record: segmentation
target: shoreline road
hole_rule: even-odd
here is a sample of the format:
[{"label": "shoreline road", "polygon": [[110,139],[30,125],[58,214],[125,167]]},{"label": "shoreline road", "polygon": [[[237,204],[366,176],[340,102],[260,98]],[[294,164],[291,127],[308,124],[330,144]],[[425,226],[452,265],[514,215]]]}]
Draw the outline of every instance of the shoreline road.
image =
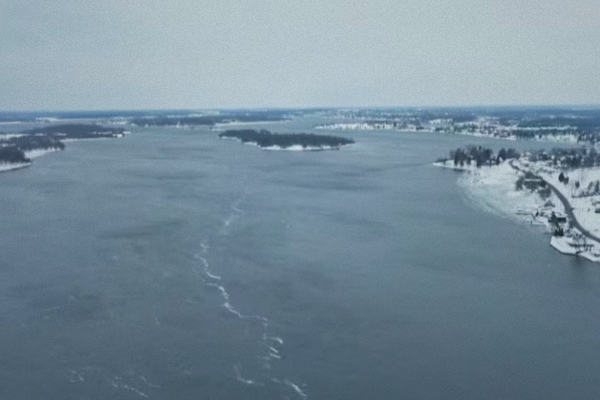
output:
[{"label": "shoreline road", "polygon": [[[545,182],[552,191],[556,194],[559,199],[563,204],[566,213],[568,218],[572,221],[573,226],[581,232],[585,236],[599,243],[600,245],[600,237],[596,236],[583,227],[577,220],[573,212],[573,208],[566,197],[552,184],[538,175],[535,176]],[[519,167],[514,165],[512,161],[509,163],[513,169],[522,172],[526,172]]]}]

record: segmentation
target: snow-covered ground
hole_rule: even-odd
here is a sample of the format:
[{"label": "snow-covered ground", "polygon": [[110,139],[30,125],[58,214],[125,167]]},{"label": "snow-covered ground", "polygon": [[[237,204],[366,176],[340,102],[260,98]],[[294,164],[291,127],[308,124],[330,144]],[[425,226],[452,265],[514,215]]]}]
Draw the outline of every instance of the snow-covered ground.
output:
[{"label": "snow-covered ground", "polygon": [[482,137],[495,139],[499,139],[515,141],[519,138],[518,137],[512,134],[502,135],[496,135],[488,133],[476,131],[475,132],[461,131],[455,131],[450,134],[467,136]]},{"label": "snow-covered ground", "polygon": [[495,133],[491,133],[479,131],[455,131],[450,134],[469,136],[508,140],[512,141],[521,140],[527,140],[540,142],[563,143],[569,143],[573,144],[578,143],[578,136],[571,134],[553,134],[541,135],[530,138],[521,138],[510,132]]},{"label": "snow-covered ground", "polygon": [[391,130],[397,128],[391,123],[376,123],[356,122],[351,123],[338,123],[318,125],[313,128],[316,129],[339,130]]},{"label": "snow-covered ground", "polygon": [[[489,212],[516,220],[522,221],[533,224],[547,225],[547,218],[553,211],[558,212],[562,211],[562,206],[557,197],[553,194],[544,199],[537,193],[525,188],[516,191],[516,181],[520,178],[520,173],[511,167],[508,162],[504,162],[497,166],[477,168],[473,166],[463,167],[466,173],[458,179],[459,186],[463,187],[470,200],[477,206]],[[450,160],[451,167],[455,167]]]},{"label": "snow-covered ground", "polygon": [[550,183],[566,197],[571,205],[575,216],[580,225],[595,235],[600,236],[600,192],[596,193],[595,190],[596,182],[600,181],[600,167],[575,169],[564,173],[565,176],[569,177],[569,182],[565,184],[559,181],[560,171],[548,167],[541,163],[530,166],[536,173]]},{"label": "snow-covered ground", "polygon": [[572,134],[554,134],[550,135],[542,135],[541,137],[537,137],[533,140],[544,142],[567,143],[575,144],[578,143],[578,138],[576,135]]},{"label": "snow-covered ground", "polygon": [[281,119],[283,120],[263,121],[237,121],[219,122],[214,124],[213,130],[218,130],[221,128],[226,128],[234,126],[244,126],[263,125],[269,123],[286,123],[291,121],[291,119]]},{"label": "snow-covered ground", "polygon": [[0,163],[0,172],[4,172],[23,168],[31,166],[31,163]]},{"label": "snow-covered ground", "polygon": [[15,138],[20,137],[25,135],[26,134],[18,133],[0,133],[0,141],[8,140],[12,138]]},{"label": "snow-covered ground", "polygon": [[[568,183],[561,182],[559,178],[561,171],[542,162],[536,163],[527,163],[526,167],[554,186],[568,201],[576,219],[582,227],[594,235],[600,236],[600,192],[596,191],[596,184],[600,179],[600,167],[575,169],[562,173],[569,178]],[[600,262],[600,243],[590,238],[583,238],[580,232],[573,228],[561,238],[553,238],[551,245],[564,254],[577,254],[593,261]],[[586,249],[582,249],[581,244],[588,245]]]},{"label": "snow-covered ground", "polygon": [[60,139],[61,142],[66,143],[81,141],[98,140],[116,139],[120,139],[124,138],[132,132],[128,131],[125,131],[125,132],[117,134],[114,136],[104,136],[94,137],[76,138],[72,138]]},{"label": "snow-covered ground", "polygon": [[[4,172],[28,167],[32,165],[32,162],[24,163],[0,163],[0,172]],[[53,152],[61,150],[53,147],[53,149],[38,149],[24,152],[27,158],[32,159],[40,157],[44,155]]]},{"label": "snow-covered ground", "polygon": [[[578,245],[582,242],[578,237],[568,236],[559,237],[553,236],[550,243],[556,250],[564,254],[581,256],[591,261],[600,262],[600,248],[596,242],[586,241],[585,243],[591,246],[589,249],[582,251]],[[577,236],[579,232],[575,232]]]},{"label": "snow-covered ground", "polygon": [[247,142],[243,144],[251,145],[259,147],[264,150],[277,151],[313,151],[332,150],[336,150],[341,147],[335,146],[324,146],[320,147],[316,146],[308,146],[304,147],[300,145],[293,145],[288,147],[274,146],[264,147],[258,146],[258,144],[254,142]]},{"label": "snow-covered ground", "polygon": [[27,151],[24,152],[26,157],[31,159],[40,157],[46,154],[51,153],[56,151],[60,151],[60,149],[56,148],[52,148],[50,149],[39,149]]},{"label": "snow-covered ground", "polygon": [[419,129],[414,125],[396,125],[392,122],[352,122],[350,123],[340,123],[324,124],[315,126],[314,129],[335,130],[346,130],[350,131],[359,130],[386,130],[409,131],[432,132],[432,130],[424,129],[423,128]]},{"label": "snow-covered ground", "polygon": [[265,150],[286,151],[311,151],[332,150],[336,150],[340,148],[341,147],[333,146],[324,146],[320,147],[314,146],[310,146],[304,147],[300,145],[294,145],[292,146],[286,147],[274,146],[266,147],[262,148]]},{"label": "snow-covered ground", "polygon": [[[548,230],[553,231],[548,219],[553,212],[559,215],[564,215],[564,206],[558,197],[553,193],[547,198],[543,198],[537,193],[525,188],[517,191],[516,182],[523,173],[513,169],[507,161],[497,166],[476,168],[472,166],[455,167],[451,160],[444,163],[436,163],[437,166],[466,171],[458,180],[458,184],[463,187],[469,199],[477,206],[489,212],[526,223],[546,226]],[[582,192],[575,190],[575,181],[579,180],[581,188],[595,186],[595,182],[600,180],[600,168],[571,172],[568,185],[564,185],[558,181],[559,172],[542,165],[516,163],[524,170],[529,170],[538,174],[555,186],[569,201],[574,208],[574,213],[579,223],[589,231],[600,236],[600,214],[595,213],[596,208],[600,208],[600,193],[594,196],[573,198],[572,194],[578,195]],[[565,223],[565,235],[561,237],[553,236],[549,244],[563,254],[578,255],[600,263],[600,243],[585,237],[576,228],[569,228]]]},{"label": "snow-covered ground", "polygon": [[479,172],[478,171],[478,169],[474,163],[472,164],[466,164],[466,163],[461,166],[462,165],[454,165],[454,164],[453,160],[447,160],[443,162],[439,161],[434,163],[433,165],[437,167],[443,167],[441,168],[451,169],[459,171],[465,171],[475,173]]}]

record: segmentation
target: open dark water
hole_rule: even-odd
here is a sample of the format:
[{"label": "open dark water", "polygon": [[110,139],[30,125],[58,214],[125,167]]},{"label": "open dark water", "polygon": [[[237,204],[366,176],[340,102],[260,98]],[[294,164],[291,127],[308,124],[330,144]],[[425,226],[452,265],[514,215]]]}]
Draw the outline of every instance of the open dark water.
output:
[{"label": "open dark water", "polygon": [[[199,130],[139,129],[126,139],[69,143],[67,151],[38,158],[32,168],[0,175],[0,399],[9,399],[411,399],[600,399],[600,265],[558,254],[548,246],[549,238],[536,229],[482,211],[456,186],[457,173],[430,167],[431,162],[451,149],[472,142],[499,147],[513,144],[500,141],[418,133],[350,132],[358,144],[335,152],[274,152],[219,139],[215,132]],[[302,122],[271,125],[287,131],[312,125]]]}]

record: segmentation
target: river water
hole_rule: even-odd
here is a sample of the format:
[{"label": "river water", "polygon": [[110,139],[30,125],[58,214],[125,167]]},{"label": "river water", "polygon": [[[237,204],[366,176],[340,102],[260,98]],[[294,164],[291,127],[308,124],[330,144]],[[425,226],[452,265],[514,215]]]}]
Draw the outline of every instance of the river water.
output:
[{"label": "river water", "polygon": [[[456,147],[472,142],[494,147],[537,147],[533,144],[425,133],[348,132],[358,143],[335,152],[265,151],[230,140],[219,140],[215,131],[159,128],[136,130],[126,139],[73,142],[64,151],[37,158],[32,168],[0,174],[0,398],[7,399],[449,399],[600,399],[600,266],[555,252],[548,244],[550,238],[539,229],[484,210],[456,184],[460,173],[432,167],[431,162]],[[316,120],[302,120],[264,125],[278,131],[309,130]]]}]

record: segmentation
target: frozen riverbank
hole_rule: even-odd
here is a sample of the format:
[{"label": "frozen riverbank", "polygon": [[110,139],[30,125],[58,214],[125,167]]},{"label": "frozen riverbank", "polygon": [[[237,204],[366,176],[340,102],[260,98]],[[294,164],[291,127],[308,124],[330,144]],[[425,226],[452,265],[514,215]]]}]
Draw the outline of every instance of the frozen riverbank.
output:
[{"label": "frozen riverbank", "polygon": [[569,172],[563,173],[563,177],[569,177],[567,181],[559,179],[561,171],[548,168],[546,166],[532,163],[529,167],[545,180],[552,185],[566,198],[577,221],[587,230],[596,235],[600,236],[600,191],[597,190],[600,185],[596,183],[600,181],[600,167],[586,168],[575,169]]},{"label": "frozen riverbank", "polygon": [[[563,254],[578,255],[595,262],[600,262],[600,244],[590,233],[600,233],[600,214],[595,212],[595,202],[600,203],[600,199],[581,198],[573,197],[575,186],[574,181],[571,185],[558,182],[559,173],[548,168],[543,169],[529,163],[517,162],[518,168],[513,167],[509,162],[505,161],[496,166],[476,168],[470,165],[456,166],[450,161],[434,165],[466,172],[458,180],[458,184],[465,189],[466,196],[477,206],[489,212],[533,225],[544,226],[547,232],[555,233],[558,227],[564,235],[553,236],[550,242],[551,246]],[[548,182],[562,194],[562,199],[552,190],[544,192],[543,197],[539,191],[525,188],[517,188],[519,179],[523,183],[525,172],[535,173]],[[586,175],[591,183],[600,180],[600,168],[596,171],[591,169]],[[574,215],[569,219],[565,216],[570,214],[571,209]],[[576,229],[580,223],[583,229]],[[566,198],[566,207],[563,203]]]},{"label": "frozen riverbank", "polygon": [[4,172],[16,170],[24,168],[31,166],[31,162],[27,163],[0,163],[0,172]]},{"label": "frozen riverbank", "polygon": [[38,158],[47,154],[62,150],[63,149],[55,148],[50,148],[48,149],[38,149],[26,151],[24,152],[26,157],[30,159]]},{"label": "frozen riverbank", "polygon": [[563,211],[560,203],[553,193],[548,198],[543,198],[537,193],[526,189],[516,190],[516,183],[521,176],[519,172],[512,168],[508,162],[504,162],[496,166],[478,168],[474,166],[454,167],[452,162],[447,162],[444,167],[466,172],[456,182],[464,189],[467,196],[477,207],[504,217],[532,224],[549,226],[547,217],[553,212],[559,213]]},{"label": "frozen riverbank", "polygon": [[[33,162],[30,161],[28,162],[8,163],[4,162],[0,162],[0,172],[6,172],[26,168],[31,166]],[[26,157],[31,160],[56,151],[60,151],[62,149],[54,148],[49,149],[37,149],[24,152],[25,156]]]},{"label": "frozen riverbank", "polygon": [[341,146],[312,146],[292,145],[287,147],[275,146],[277,145],[264,147],[255,142],[247,142],[243,144],[255,146],[260,148],[264,150],[275,151],[316,151],[335,150],[339,150]]}]

